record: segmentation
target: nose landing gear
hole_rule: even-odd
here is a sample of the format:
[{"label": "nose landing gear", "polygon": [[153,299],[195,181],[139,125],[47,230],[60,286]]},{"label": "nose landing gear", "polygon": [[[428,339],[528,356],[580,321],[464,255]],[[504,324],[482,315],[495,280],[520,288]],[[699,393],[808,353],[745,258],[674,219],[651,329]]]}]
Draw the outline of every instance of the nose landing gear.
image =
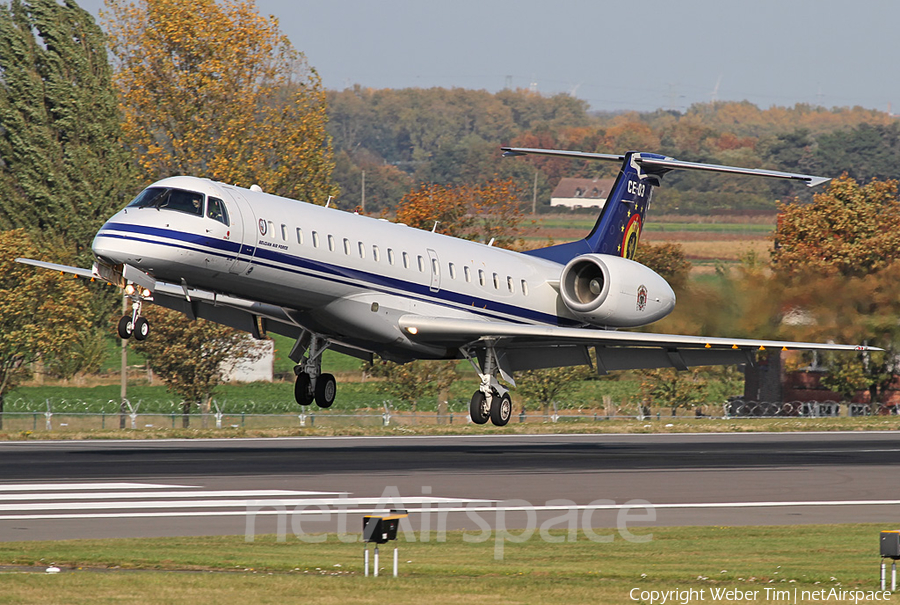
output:
[{"label": "nose landing gear", "polygon": [[142,291],[129,283],[125,288],[126,295],[132,302],[132,314],[122,316],[117,325],[117,332],[119,337],[123,339],[128,339],[133,336],[135,340],[142,341],[148,337],[150,332],[150,326],[148,321],[140,315],[144,298],[149,298],[151,292],[145,289]]}]

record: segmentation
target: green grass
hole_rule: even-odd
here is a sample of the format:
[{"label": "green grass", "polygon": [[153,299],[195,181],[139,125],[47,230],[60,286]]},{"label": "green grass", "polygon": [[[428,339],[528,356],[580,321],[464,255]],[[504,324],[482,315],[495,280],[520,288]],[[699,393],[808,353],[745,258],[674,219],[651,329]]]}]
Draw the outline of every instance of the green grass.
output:
[{"label": "green grass", "polygon": [[[631,589],[666,591],[676,589],[704,590],[705,602],[712,602],[712,589],[740,589],[757,597],[724,602],[767,602],[765,588],[793,591],[877,589],[878,534],[887,524],[812,526],[632,528],[633,533],[652,539],[643,543],[629,542],[618,536],[610,543],[597,543],[580,534],[575,542],[547,543],[536,535],[521,543],[504,543],[502,560],[495,560],[495,535],[480,544],[465,541],[461,532],[448,532],[445,542],[398,541],[401,578],[389,577],[391,547],[382,547],[382,578],[363,577],[361,544],[342,542],[332,533],[320,544],[305,543],[292,536],[280,543],[272,536],[263,536],[248,544],[242,536],[0,543],[0,565],[34,566],[40,572],[50,563],[77,570],[50,577],[44,573],[2,573],[0,603],[158,603],[181,602],[226,604],[299,602],[308,603],[629,603]],[[614,535],[614,530],[597,530],[598,534]]]}]

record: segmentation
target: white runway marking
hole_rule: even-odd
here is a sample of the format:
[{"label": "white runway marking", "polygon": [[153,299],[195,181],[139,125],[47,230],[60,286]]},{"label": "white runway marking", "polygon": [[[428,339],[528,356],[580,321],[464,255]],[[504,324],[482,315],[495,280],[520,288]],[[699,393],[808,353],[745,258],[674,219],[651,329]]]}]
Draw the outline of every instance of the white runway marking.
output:
[{"label": "white runway marking", "polygon": [[170,489],[174,488],[185,489],[195,489],[201,486],[164,484],[134,483],[119,482],[115,483],[44,483],[22,484],[0,484],[0,492],[54,491],[100,490],[122,490],[145,489]]},{"label": "white runway marking", "polygon": [[516,512],[549,512],[579,510],[613,511],[638,508],[650,508],[661,510],[860,506],[899,506],[900,500],[846,500],[653,503],[637,500],[619,504],[607,501],[569,506],[522,506],[520,500],[508,502],[517,506],[506,506],[504,501],[430,496],[403,496],[397,499],[382,497],[350,497],[347,493],[298,490],[205,490],[199,486],[190,486],[144,483],[33,483],[0,485],[0,514],[0,520],[99,519],[173,517],[206,517],[294,515],[317,515],[342,512],[356,514],[383,512],[389,507],[404,507],[412,514]]}]

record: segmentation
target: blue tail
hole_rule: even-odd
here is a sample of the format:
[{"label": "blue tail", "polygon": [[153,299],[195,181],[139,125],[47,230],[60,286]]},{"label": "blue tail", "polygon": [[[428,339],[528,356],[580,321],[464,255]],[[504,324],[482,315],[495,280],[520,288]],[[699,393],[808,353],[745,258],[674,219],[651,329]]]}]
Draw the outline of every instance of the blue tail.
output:
[{"label": "blue tail", "polygon": [[[638,154],[634,152],[625,153],[621,169],[609,196],[591,232],[585,239],[524,252],[529,255],[547,259],[563,264],[582,254],[597,253],[620,256],[630,259],[634,257],[643,225],[644,217],[651,198],[652,187],[659,185],[659,175],[645,173],[634,160]],[[661,159],[665,156],[643,153],[640,157]]]}]

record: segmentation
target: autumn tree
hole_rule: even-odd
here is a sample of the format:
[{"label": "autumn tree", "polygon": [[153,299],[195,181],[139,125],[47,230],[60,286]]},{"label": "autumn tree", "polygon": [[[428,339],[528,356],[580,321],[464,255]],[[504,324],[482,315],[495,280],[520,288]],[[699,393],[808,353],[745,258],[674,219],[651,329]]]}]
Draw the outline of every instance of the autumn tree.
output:
[{"label": "autumn tree", "polygon": [[883,269],[900,258],[900,201],[897,181],[872,181],[864,186],[845,176],[831,182],[826,192],[815,195],[813,204],[788,203],[780,206],[775,237],[776,246],[772,256],[773,269],[780,274],[789,277],[813,274],[822,275],[861,276]]},{"label": "autumn tree", "polygon": [[418,402],[421,398],[435,395],[447,389],[457,378],[454,361],[419,360],[401,364],[379,358],[364,368],[367,374],[384,379],[376,384],[378,391],[409,405],[412,412],[416,413]]},{"label": "autumn tree", "polygon": [[64,359],[75,354],[83,333],[90,329],[87,290],[79,281],[62,277],[58,274],[17,263],[13,260],[20,255],[39,259],[41,255],[23,229],[0,232],[0,430],[3,425],[4,396],[29,374],[29,369],[34,362],[53,357]]},{"label": "autumn tree", "polygon": [[193,321],[180,313],[159,307],[153,306],[145,309],[144,314],[153,325],[153,338],[145,341],[135,341],[132,346],[146,357],[151,368],[164,382],[168,389],[182,398],[182,427],[189,428],[189,413],[196,404],[204,414],[208,414],[210,403],[218,387],[223,381],[223,373],[228,363],[236,359],[255,360],[259,355],[253,341],[247,335],[225,326],[201,319]]},{"label": "autumn tree", "polygon": [[134,187],[129,154],[122,148],[120,120],[104,36],[91,15],[70,0],[61,5],[57,0],[16,0],[0,6],[0,192],[0,229],[26,228],[41,246],[53,251],[53,261],[90,265],[90,244],[101,223],[126,203]]},{"label": "autumn tree", "polygon": [[282,33],[276,19],[262,17],[251,0],[135,0],[109,0],[105,18],[115,59],[116,77],[124,119],[123,126],[126,139],[133,149],[146,179],[152,180],[176,174],[191,174],[248,187],[256,183],[267,192],[322,204],[337,191],[331,182],[334,161],[326,125],[325,95],[319,76]]},{"label": "autumn tree", "polygon": [[522,232],[521,223],[524,217],[520,202],[521,192],[511,180],[494,180],[478,185],[445,186],[436,184],[425,184],[404,196],[396,210],[396,220],[412,227],[430,230],[434,229],[439,233],[487,243],[493,239],[496,246],[509,247],[516,242]]},{"label": "autumn tree", "polygon": [[681,290],[686,285],[691,268],[691,263],[685,258],[685,254],[681,244],[669,242],[654,244],[642,242],[637,248],[634,260],[650,268],[663,277],[672,287],[676,292]]}]

